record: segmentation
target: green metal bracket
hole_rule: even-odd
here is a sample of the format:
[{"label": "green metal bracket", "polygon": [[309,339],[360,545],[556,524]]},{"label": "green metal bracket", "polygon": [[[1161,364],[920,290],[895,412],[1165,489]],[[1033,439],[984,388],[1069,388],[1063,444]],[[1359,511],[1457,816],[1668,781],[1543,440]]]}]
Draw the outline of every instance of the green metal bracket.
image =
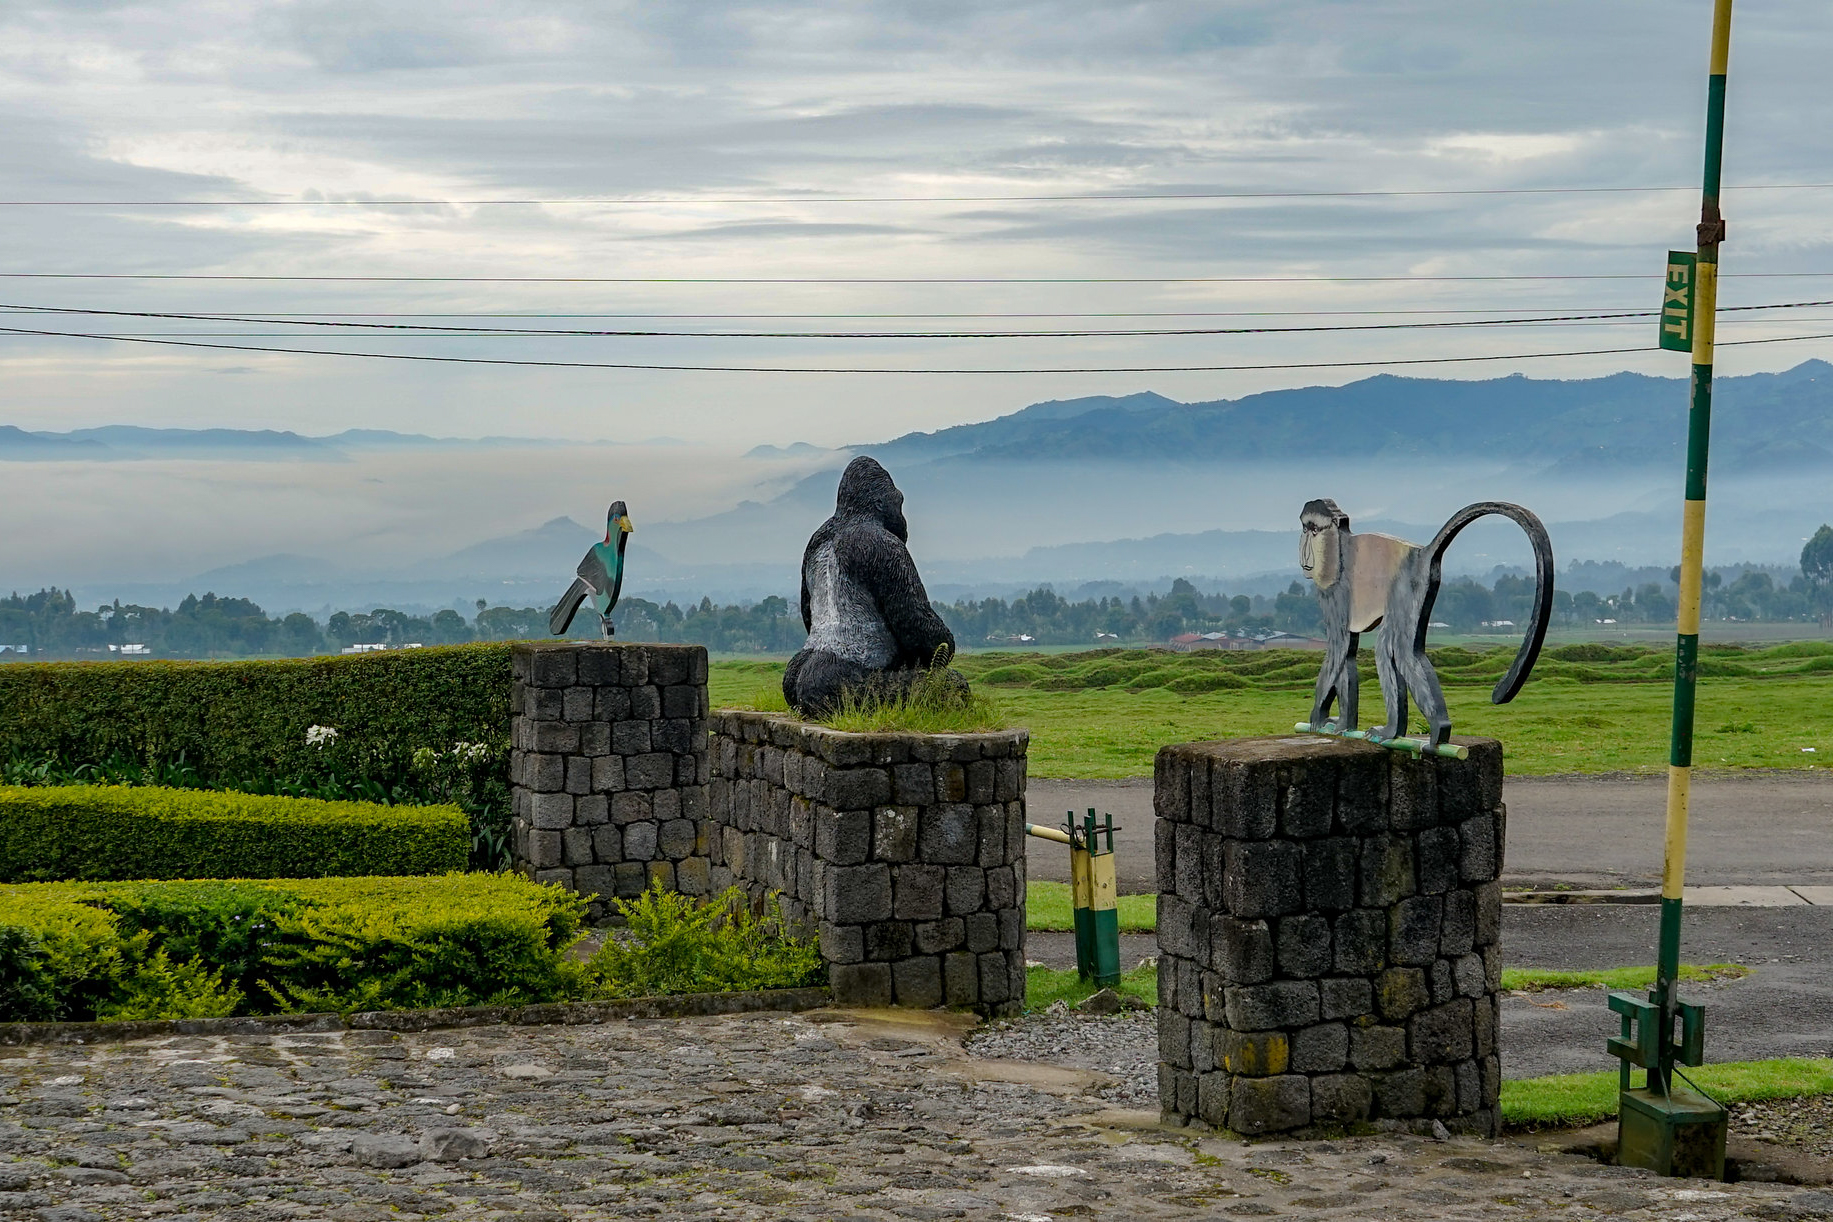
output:
[{"label": "green metal bracket", "polygon": [[1623,1016],[1622,1034],[1607,1041],[1607,1051],[1625,1061],[1625,1073],[1630,1065],[1645,1068],[1658,1068],[1660,1061],[1660,1037],[1659,1007],[1651,1001],[1645,1001],[1632,994],[1619,992],[1608,995],[1609,1010]]},{"label": "green metal bracket", "polygon": [[[1621,1036],[1609,1038],[1607,1049],[1620,1060],[1619,1125],[1619,1163],[1683,1177],[1722,1178],[1727,1122],[1725,1109],[1704,1095],[1675,1085],[1674,1065],[1699,1066],[1704,1058],[1704,1007],[1671,999],[1658,987],[1644,1000],[1630,993],[1611,993],[1608,998],[1609,1009],[1621,1016]],[[1632,1087],[1631,1066],[1647,1070],[1645,1086]],[[1681,1033],[1675,1038],[1676,1019]]]},{"label": "green metal bracket", "polygon": [[1681,1020],[1682,1038],[1676,1049],[1676,1058],[1679,1063],[1691,1067],[1696,1067],[1704,1064],[1704,1007],[1700,1004],[1676,1002],[1676,1010]]}]

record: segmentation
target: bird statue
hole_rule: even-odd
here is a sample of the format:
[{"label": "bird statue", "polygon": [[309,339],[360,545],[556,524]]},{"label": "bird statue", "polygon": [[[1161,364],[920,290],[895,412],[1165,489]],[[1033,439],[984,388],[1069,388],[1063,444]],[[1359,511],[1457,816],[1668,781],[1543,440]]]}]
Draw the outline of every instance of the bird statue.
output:
[{"label": "bird statue", "polygon": [[612,613],[618,601],[623,577],[624,554],[628,536],[633,530],[624,501],[615,501],[608,507],[606,538],[590,548],[576,570],[578,576],[550,613],[549,625],[552,636],[565,636],[581,605],[589,598],[599,618],[603,637],[607,639],[614,637]]}]

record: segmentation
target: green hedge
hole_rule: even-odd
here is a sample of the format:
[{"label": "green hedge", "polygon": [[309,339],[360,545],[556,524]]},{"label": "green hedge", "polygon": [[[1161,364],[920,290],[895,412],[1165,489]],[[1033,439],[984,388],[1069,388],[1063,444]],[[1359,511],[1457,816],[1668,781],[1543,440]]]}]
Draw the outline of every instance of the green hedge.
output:
[{"label": "green hedge", "polygon": [[585,900],[556,886],[537,885],[512,875],[467,874],[436,877],[235,881],[0,884],[0,1022],[184,1017],[540,1002],[572,995],[585,969],[565,954],[575,940]]},{"label": "green hedge", "polygon": [[[150,764],[184,758],[209,786],[222,786],[247,778],[313,776],[325,771],[370,776],[407,766],[417,748],[445,750],[460,742],[485,744],[505,756],[509,733],[510,645],[485,643],[361,655],[250,662],[134,661],[0,665],[0,756],[52,757],[80,764],[124,756]],[[333,727],[339,736],[326,746],[308,745],[305,732],[312,726]]]},{"label": "green hedge", "polygon": [[465,868],[471,837],[469,816],[453,806],[401,806],[150,787],[52,786],[48,787],[0,787],[0,881],[20,882],[63,879],[204,878],[435,874]]},{"label": "green hedge", "polygon": [[587,897],[506,874],[456,874],[437,877],[229,881],[221,880],[0,885],[0,1022],[191,1017],[533,1003],[666,993],[795,987],[818,983],[826,973],[817,944],[787,935],[774,904],[760,917],[736,888],[704,905],[655,887],[636,899],[615,901],[628,926],[587,960],[573,954]]}]

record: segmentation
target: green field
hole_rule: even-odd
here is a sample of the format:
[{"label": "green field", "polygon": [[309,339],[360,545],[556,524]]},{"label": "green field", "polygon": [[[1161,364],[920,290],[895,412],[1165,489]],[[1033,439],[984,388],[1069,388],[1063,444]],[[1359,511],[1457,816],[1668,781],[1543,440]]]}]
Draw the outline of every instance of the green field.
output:
[{"label": "green field", "polygon": [[[976,654],[959,658],[959,669],[995,699],[1011,724],[1031,729],[1030,776],[1063,779],[1149,776],[1157,748],[1171,743],[1248,735],[1285,733],[1306,716],[1320,655],[1299,651],[1181,654],[1140,650],[1106,650],[1064,654]],[[1532,681],[1510,706],[1491,706],[1488,689],[1507,664],[1509,650],[1435,649],[1456,733],[1495,736],[1507,743],[1510,775],[1663,770],[1667,759],[1671,690],[1671,653],[1641,646],[1572,645],[1547,649]],[[1694,760],[1703,768],[1810,768],[1833,756],[1833,723],[1824,716],[1824,702],[1833,696],[1833,643],[1812,642],[1757,649],[1702,647]],[[730,661],[712,665],[710,692],[713,707],[751,705],[761,690],[780,684],[782,661]],[[1380,718],[1380,695],[1366,659],[1361,700],[1364,723]]]}]

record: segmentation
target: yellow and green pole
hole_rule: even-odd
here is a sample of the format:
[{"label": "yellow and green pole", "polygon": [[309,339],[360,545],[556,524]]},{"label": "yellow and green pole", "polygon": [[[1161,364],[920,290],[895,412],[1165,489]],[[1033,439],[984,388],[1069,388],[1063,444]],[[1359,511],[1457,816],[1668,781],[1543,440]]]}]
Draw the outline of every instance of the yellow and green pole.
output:
[{"label": "yellow and green pole", "polygon": [[1062,828],[1025,823],[1026,834],[1068,845],[1071,850],[1071,887],[1078,975],[1106,988],[1118,984],[1120,976],[1116,874],[1113,847],[1113,822],[1111,814],[1105,816],[1105,826],[1097,826],[1095,809],[1089,808],[1084,824],[1078,828],[1074,812],[1068,812]]},{"label": "yellow and green pole", "polygon": [[[1670,1174],[1723,1174],[1724,1111],[1709,1099],[1674,1086],[1675,1064],[1698,1064],[1703,1054],[1703,1022],[1699,1007],[1682,1004],[1677,995],[1698,661],[1718,266],[1725,229],[1720,203],[1725,107],[1732,0],[1715,0],[1710,59],[1701,213],[1693,274],[1690,398],[1676,653],[1657,978],[1647,1004],[1627,995],[1613,999],[1612,1008],[1624,1015],[1624,1037],[1611,1046],[1626,1062],[1648,1070],[1646,1089],[1620,1092],[1620,1161]],[[1670,298],[1682,276],[1669,267]],[[1684,1031],[1678,1040],[1673,1032],[1678,1018]],[[1629,1039],[1631,1025],[1640,1027],[1635,1040]]]},{"label": "yellow and green pole", "polygon": [[1672,997],[1679,966],[1679,942],[1686,850],[1699,641],[1715,328],[1716,288],[1720,246],[1726,234],[1720,203],[1724,119],[1732,0],[1715,0],[1709,83],[1701,217],[1697,230],[1692,361],[1675,672],[1662,896],[1662,917],[1657,983],[1666,1001]]},{"label": "yellow and green pole", "polygon": [[1118,984],[1120,979],[1116,866],[1113,845],[1113,822],[1111,813],[1105,816],[1105,826],[1097,826],[1095,809],[1091,808],[1087,812],[1083,837],[1087,850],[1089,943],[1089,975],[1097,986],[1110,987]]}]

